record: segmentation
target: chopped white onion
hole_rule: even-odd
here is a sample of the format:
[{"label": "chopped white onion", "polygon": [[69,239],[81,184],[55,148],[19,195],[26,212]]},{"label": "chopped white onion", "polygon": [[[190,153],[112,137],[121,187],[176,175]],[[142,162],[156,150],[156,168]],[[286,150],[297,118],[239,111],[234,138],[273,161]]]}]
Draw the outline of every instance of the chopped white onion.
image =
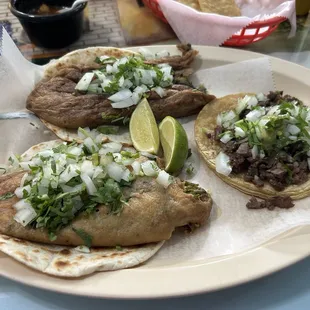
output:
[{"label": "chopped white onion", "polygon": [[22,200],[19,201],[14,205],[13,206],[17,212],[16,213],[14,217],[14,220],[21,224],[24,227],[30,223],[36,216],[37,215],[31,204],[26,201],[22,199]]},{"label": "chopped white onion", "polygon": [[120,85],[118,86],[122,88],[124,84],[125,78],[124,80],[124,76],[120,76],[122,77],[120,78],[118,84]]},{"label": "chopped white onion", "polygon": [[98,178],[104,178],[106,174],[105,173],[102,168],[103,167],[97,166],[94,171],[92,179],[93,177],[93,179]]},{"label": "chopped white onion", "polygon": [[113,162],[113,158],[112,155],[101,155],[100,160],[100,165],[102,166],[106,166]]},{"label": "chopped white onion", "polygon": [[141,154],[141,155],[150,159],[155,159],[157,156],[153,154],[143,151],[139,153]]},{"label": "chopped white onion", "polygon": [[245,98],[238,98],[238,103],[236,108],[236,112],[239,114],[247,107],[247,101],[243,99]]},{"label": "chopped white onion", "polygon": [[80,170],[82,174],[85,174],[88,175],[91,179],[93,176],[95,168],[92,162],[93,161],[88,160],[84,160],[81,165],[81,166]]},{"label": "chopped white onion", "polygon": [[34,166],[34,163],[31,161],[27,161],[25,162],[20,162],[19,165],[23,170],[30,171],[30,169],[31,171],[30,166]]},{"label": "chopped white onion", "polygon": [[165,96],[166,92],[165,91],[162,87],[156,87],[151,90],[154,90],[161,98]]},{"label": "chopped white onion", "polygon": [[118,62],[119,65],[122,65],[127,63],[128,62],[128,58],[125,56],[121,58]]},{"label": "chopped white onion", "polygon": [[265,113],[263,109],[255,109],[257,110],[253,110],[249,112],[246,116],[246,120],[253,122],[257,121],[261,116]]},{"label": "chopped white onion", "polygon": [[257,100],[260,101],[265,101],[267,99],[263,93],[258,93],[256,96]]},{"label": "chopped white onion", "polygon": [[78,137],[82,139],[84,139],[90,136],[90,132],[91,132],[89,127],[81,128],[82,127],[78,128]]},{"label": "chopped white onion", "polygon": [[[147,85],[151,86],[154,84],[153,77],[153,73],[151,72],[155,72],[152,70],[140,69],[136,69],[136,70],[140,75],[141,83]],[[156,75],[156,72],[155,73]]]},{"label": "chopped white onion", "polygon": [[[103,61],[112,57],[105,55],[104,55],[99,57],[101,62],[102,61]],[[106,63],[112,63],[115,61],[112,59],[105,62]]]},{"label": "chopped white onion", "polygon": [[30,185],[28,185],[24,187],[20,187],[16,188],[15,192],[13,193],[18,197],[16,198],[21,198],[19,199],[23,198],[24,194],[23,195],[24,190],[29,194],[31,190],[31,189]]},{"label": "chopped white onion", "polygon": [[116,102],[122,101],[131,97],[132,96],[132,92],[128,89],[123,89],[113,95],[107,98],[111,101]]},{"label": "chopped white onion", "polygon": [[98,147],[94,141],[91,137],[89,137],[84,140],[84,144],[87,148],[89,151],[89,152],[93,153],[98,152],[99,148]]},{"label": "chopped white onion", "polygon": [[109,153],[115,153],[120,152],[122,148],[122,144],[118,142],[111,142],[103,144],[102,148],[99,150],[99,154],[101,155]]},{"label": "chopped white onion", "polygon": [[54,153],[53,150],[44,150],[37,153],[38,156],[43,156],[41,157],[47,158],[53,156]]},{"label": "chopped white onion", "polygon": [[80,80],[75,87],[76,90],[83,91],[87,91],[88,88],[94,76],[94,73],[92,72],[87,72],[89,73],[85,73],[83,77]]},{"label": "chopped white onion", "polygon": [[122,155],[119,153],[113,153],[112,155],[115,162],[117,163],[121,163],[122,161]]},{"label": "chopped white onion", "polygon": [[82,149],[78,147],[72,147],[68,149],[68,153],[76,156],[80,156],[82,152]]},{"label": "chopped white onion", "polygon": [[84,253],[90,253],[90,249],[86,246],[85,245],[81,245],[74,248],[74,249],[79,252]]},{"label": "chopped white onion", "polygon": [[141,97],[143,96],[138,93],[134,92],[131,98],[133,102],[135,105],[139,103],[141,99]]},{"label": "chopped white onion", "polygon": [[116,181],[119,182],[122,178],[124,170],[124,167],[114,162],[113,162],[107,166],[107,171],[108,175]]},{"label": "chopped white onion", "polygon": [[105,89],[105,88],[109,86],[111,84],[111,80],[107,79],[106,79],[102,82],[101,86],[104,91]]},{"label": "chopped white onion", "polygon": [[76,164],[69,164],[64,171],[60,174],[59,178],[59,182],[62,183],[66,183],[72,179],[73,178],[79,175],[78,173],[79,169],[79,166]]},{"label": "chopped white onion", "polygon": [[132,158],[125,158],[127,159],[122,159],[121,163],[125,166],[127,166],[131,165],[134,161],[134,159]]},{"label": "chopped white onion", "polygon": [[167,188],[173,181],[173,179],[166,171],[162,170],[158,173],[158,177],[156,179],[157,182],[165,188]]},{"label": "chopped white onion", "polygon": [[290,140],[295,141],[297,140],[297,136],[292,136],[292,135],[288,137]]},{"label": "chopped white onion", "polygon": [[116,109],[126,108],[137,104],[136,98],[135,97],[135,101],[134,101],[131,96],[130,98],[128,98],[124,100],[112,103],[111,104],[112,107]]},{"label": "chopped white onion", "polygon": [[237,126],[235,128],[235,135],[236,137],[240,137],[242,138],[246,136],[246,135],[245,131],[241,128]]},{"label": "chopped white onion", "polygon": [[134,90],[134,92],[141,94],[142,94],[148,91],[148,90],[147,86],[142,84],[143,85],[137,86]]},{"label": "chopped white onion", "polygon": [[106,78],[105,74],[102,72],[98,70],[95,70],[93,71],[94,73],[101,82],[103,82]]},{"label": "chopped white onion", "polygon": [[229,164],[229,156],[222,152],[220,152],[217,156],[215,160],[216,167],[216,171],[219,173],[224,175],[227,176],[231,173],[232,169],[232,168]]},{"label": "chopped white onion", "polygon": [[125,79],[123,84],[122,87],[125,88],[130,88],[134,85],[133,84],[129,79]]},{"label": "chopped white onion", "polygon": [[262,149],[259,151],[259,155],[261,159],[265,157],[265,153]]},{"label": "chopped white onion", "polygon": [[128,182],[132,179],[132,175],[129,169],[125,169],[127,170],[124,170],[122,177],[123,180]]},{"label": "chopped white onion", "polygon": [[225,133],[221,138],[220,141],[225,144],[231,140],[233,139],[233,134],[232,136],[231,132],[229,132]]},{"label": "chopped white onion", "polygon": [[218,126],[221,126],[222,124],[222,115],[220,114],[218,115],[217,116],[216,122]]},{"label": "chopped white onion", "polygon": [[142,54],[146,59],[151,58],[149,59],[155,58],[155,56],[149,49],[141,47],[142,48],[138,48],[140,49],[138,50],[140,54]]},{"label": "chopped white onion", "polygon": [[61,185],[60,185],[63,191],[63,192],[67,193],[68,192],[73,193],[77,193],[81,191],[82,191],[83,187],[83,184],[78,184],[72,187],[73,186],[70,186],[63,184]]},{"label": "chopped white onion", "polygon": [[300,131],[299,127],[295,126],[297,125],[288,124],[287,127],[288,132],[292,135],[297,135]]},{"label": "chopped white onion", "polygon": [[106,67],[106,72],[109,74],[113,73],[113,68],[109,63]]},{"label": "chopped white onion", "polygon": [[20,183],[20,187],[23,187],[25,182],[27,179],[29,175],[28,173],[25,173],[22,178]]},{"label": "chopped white onion", "polygon": [[97,190],[93,182],[90,177],[86,174],[81,174],[81,178],[82,180],[86,186],[87,191],[89,195],[94,195],[97,191]]},{"label": "chopped white onion", "polygon": [[258,101],[256,97],[255,96],[251,96],[247,103],[247,105],[250,109],[251,108],[257,105],[258,103]]},{"label": "chopped white onion", "polygon": [[255,144],[251,150],[252,155],[253,159],[256,159],[259,154],[258,146],[256,145]]},{"label": "chopped white onion", "polygon": [[159,171],[159,169],[156,163],[153,161],[152,161],[149,160],[142,163],[141,162],[141,167],[143,171],[143,173],[147,176],[157,176]]},{"label": "chopped white onion", "polygon": [[137,161],[134,161],[131,165],[135,174],[136,175],[140,175],[141,169],[141,163]]}]

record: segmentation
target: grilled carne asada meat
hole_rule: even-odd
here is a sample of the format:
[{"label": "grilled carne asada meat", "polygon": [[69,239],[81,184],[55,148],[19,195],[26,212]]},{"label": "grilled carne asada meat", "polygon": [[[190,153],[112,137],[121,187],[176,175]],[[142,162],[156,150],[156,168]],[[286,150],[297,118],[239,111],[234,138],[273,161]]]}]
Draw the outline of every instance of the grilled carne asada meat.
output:
[{"label": "grilled carne asada meat", "polygon": [[278,196],[259,201],[256,197],[252,197],[246,205],[247,209],[261,209],[266,208],[269,210],[274,210],[276,207],[284,209],[288,209],[294,207],[294,204],[291,197],[289,196]]},{"label": "grilled carne asada meat", "polygon": [[[276,191],[283,191],[288,185],[299,185],[304,183],[309,180],[309,172],[308,157],[307,153],[304,149],[304,143],[296,138],[296,142],[285,145],[281,150],[274,148],[265,153],[263,157],[255,156],[247,138],[233,139],[225,143],[221,142],[220,139],[226,129],[219,125],[215,127],[214,132],[207,135],[208,139],[213,139],[219,142],[222,150],[229,158],[230,165],[233,173],[243,173],[245,182],[251,182],[258,187],[263,187],[265,182],[270,184]],[[284,102],[288,105],[293,102],[297,102],[301,108],[302,102],[296,98],[288,95],[283,95],[282,91],[275,92],[270,92],[266,97],[266,99],[258,102],[258,106],[263,107],[274,107]],[[246,109],[239,115],[240,119],[244,118],[251,110]]]}]

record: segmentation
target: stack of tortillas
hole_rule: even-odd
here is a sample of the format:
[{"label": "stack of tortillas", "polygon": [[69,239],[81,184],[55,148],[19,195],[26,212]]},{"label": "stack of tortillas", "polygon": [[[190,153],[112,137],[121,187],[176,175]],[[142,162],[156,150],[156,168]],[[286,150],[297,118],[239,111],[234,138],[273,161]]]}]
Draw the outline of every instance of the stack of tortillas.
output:
[{"label": "stack of tortillas", "polygon": [[176,1],[188,6],[192,7],[192,8],[205,13],[213,13],[221,15],[230,16],[241,16],[241,12],[234,0],[176,0]]}]

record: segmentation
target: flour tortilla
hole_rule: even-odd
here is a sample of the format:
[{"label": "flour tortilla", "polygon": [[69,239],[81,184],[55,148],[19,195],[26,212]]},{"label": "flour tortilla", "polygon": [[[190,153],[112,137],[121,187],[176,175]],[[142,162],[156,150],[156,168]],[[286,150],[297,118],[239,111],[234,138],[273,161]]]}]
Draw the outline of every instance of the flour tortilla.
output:
[{"label": "flour tortilla", "polygon": [[221,15],[230,16],[234,17],[235,16],[241,16],[241,12],[239,8],[236,4],[234,0],[198,0],[202,12],[209,13],[213,13]]},{"label": "flour tortilla", "polygon": [[112,47],[87,47],[89,48],[79,49],[71,52],[67,54],[56,60],[52,61],[46,65],[44,72],[44,77],[49,78],[57,74],[61,69],[72,66],[84,67],[87,68],[89,67],[94,68],[101,66],[93,61],[98,57],[103,56],[107,56],[119,58],[124,56],[128,56],[137,55],[138,53],[129,50]]},{"label": "flour tortilla", "polygon": [[[58,137],[62,140],[64,141],[71,142],[75,140],[75,141],[79,141],[80,139],[77,132],[77,129],[74,129],[62,128],[52,124],[42,119],[41,118],[42,123],[49,129]],[[119,142],[126,145],[131,146],[133,145],[130,135],[130,134],[127,127],[124,131],[124,128],[120,128],[120,130],[119,134],[108,134],[104,135],[105,139],[110,141]]]},{"label": "flour tortilla", "polygon": [[219,143],[207,137],[205,132],[213,132],[216,125],[216,116],[222,112],[236,108],[238,102],[238,98],[243,98],[247,93],[241,93],[239,94],[229,95],[212,101],[212,102],[205,106],[198,116],[195,123],[195,139],[199,150],[209,168],[219,177],[225,182],[244,193],[262,198],[268,198],[276,196],[289,196],[293,199],[299,199],[310,196],[310,180],[300,185],[291,185],[282,191],[277,191],[267,183],[261,188],[259,188],[252,183],[244,181],[243,176],[245,174],[230,174],[229,176],[225,176],[216,172],[215,163],[216,157],[221,150]]},{"label": "flour tortilla", "polygon": [[[43,244],[24,240],[0,234],[0,251],[1,251],[14,259],[29,267],[44,273],[61,277],[78,277],[100,271],[111,271],[133,267],[139,265],[155,255],[157,251],[161,248],[165,241],[135,246],[124,247],[120,250],[113,248],[103,247],[91,248],[89,253],[84,253],[73,247]],[[36,153],[45,149],[55,147],[64,142],[61,140],[53,140],[35,145],[21,155],[22,159],[26,161],[31,159]]]},{"label": "flour tortilla", "polygon": [[31,242],[0,234],[0,250],[12,258],[29,267],[38,271],[51,275],[59,277],[66,277],[70,278],[79,277],[91,274],[95,272],[104,271],[113,271],[133,267],[141,264],[154,256],[164,243],[164,241],[157,243],[153,243],[145,245],[129,247],[124,247],[118,250],[115,248],[91,248],[89,253],[84,253],[75,248],[64,246],[54,246]]}]

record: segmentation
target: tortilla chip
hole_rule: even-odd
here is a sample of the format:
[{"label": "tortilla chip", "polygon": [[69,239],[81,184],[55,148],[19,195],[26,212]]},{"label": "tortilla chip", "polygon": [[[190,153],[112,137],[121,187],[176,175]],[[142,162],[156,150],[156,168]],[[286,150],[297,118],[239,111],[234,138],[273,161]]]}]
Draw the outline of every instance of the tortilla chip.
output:
[{"label": "tortilla chip", "polygon": [[216,172],[215,164],[215,160],[218,154],[221,150],[219,143],[207,137],[206,132],[214,132],[214,128],[216,127],[216,116],[222,112],[236,108],[238,102],[238,98],[243,97],[248,94],[244,93],[229,95],[212,101],[212,102],[205,106],[198,116],[195,123],[195,138],[199,151],[205,160],[209,168],[220,178],[225,182],[233,187],[246,194],[247,194],[262,198],[268,198],[276,196],[289,196],[295,200],[310,196],[310,180],[300,185],[291,185],[287,187],[282,191],[277,191],[270,185],[266,183],[263,188],[259,188],[252,183],[244,181],[244,174],[231,174],[228,176],[223,175]]},{"label": "tortilla chip", "polygon": [[209,13],[213,13],[221,15],[230,16],[241,16],[241,12],[239,8],[236,4],[234,0],[198,0],[202,12]]},{"label": "tortilla chip", "polygon": [[199,11],[201,11],[200,4],[199,6],[198,0],[175,0],[178,2],[188,6]]},{"label": "tortilla chip", "polygon": [[29,267],[38,271],[51,275],[61,277],[78,277],[94,273],[100,271],[113,271],[133,267],[141,264],[151,258],[162,246],[165,241],[130,247],[124,247],[119,249],[113,248],[91,248],[89,253],[82,252],[76,248],[64,246],[58,246],[42,244],[28,241],[0,234],[0,250],[12,258]]}]

